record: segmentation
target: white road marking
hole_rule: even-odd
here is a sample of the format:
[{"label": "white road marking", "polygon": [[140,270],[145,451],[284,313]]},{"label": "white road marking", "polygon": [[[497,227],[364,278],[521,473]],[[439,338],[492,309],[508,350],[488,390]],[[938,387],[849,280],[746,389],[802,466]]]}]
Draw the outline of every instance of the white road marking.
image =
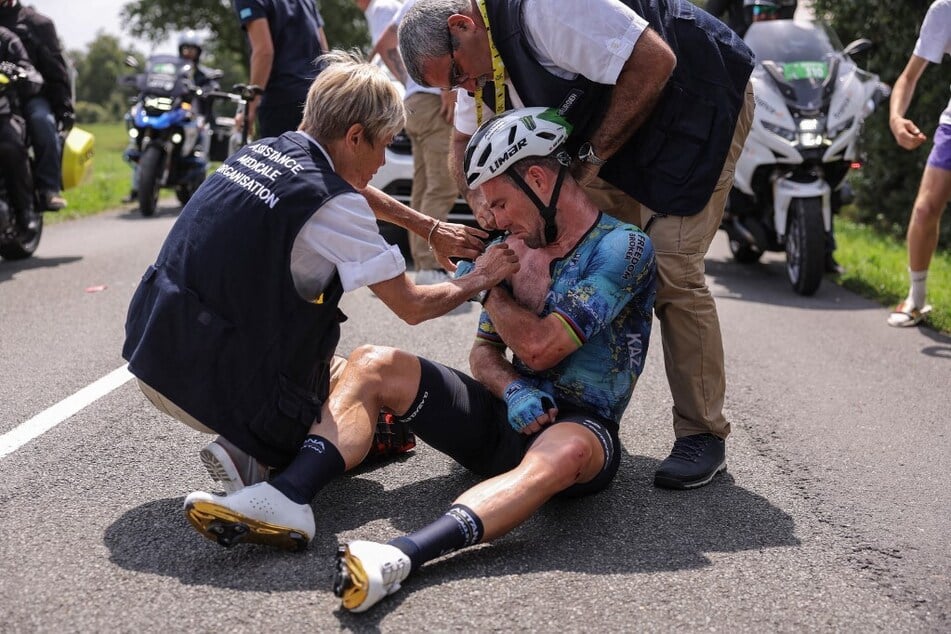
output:
[{"label": "white road marking", "polygon": [[102,397],[129,381],[133,376],[127,369],[127,364],[117,369],[21,424],[12,430],[0,436],[0,459],[51,429]]}]

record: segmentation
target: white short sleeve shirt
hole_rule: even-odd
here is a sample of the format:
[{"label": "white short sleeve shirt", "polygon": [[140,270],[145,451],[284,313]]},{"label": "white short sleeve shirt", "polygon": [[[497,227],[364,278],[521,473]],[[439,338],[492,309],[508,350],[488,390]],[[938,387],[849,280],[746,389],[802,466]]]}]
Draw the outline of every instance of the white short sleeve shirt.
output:
[{"label": "white short sleeve shirt", "polygon": [[[590,0],[581,5],[575,0],[525,0],[523,4],[524,26],[527,40],[535,55],[535,59],[552,74],[565,79],[573,79],[579,75],[602,84],[614,85],[624,64],[629,58],[638,39],[648,25],[645,19],[617,0]],[[455,118],[456,130],[471,136],[477,129],[474,97],[459,90]],[[517,108],[523,106],[510,81],[506,81],[510,97]]]},{"label": "white short sleeve shirt", "polygon": [[[922,23],[919,37],[914,48],[914,54],[936,64],[941,64],[945,54],[951,55],[951,0],[935,0],[930,6]],[[951,99],[940,118],[940,123],[951,125]]]},{"label": "white short sleeve shirt", "polygon": [[[405,261],[397,246],[388,244],[379,232],[375,216],[363,195],[352,192],[336,196],[317,209],[298,234],[292,246],[290,268],[297,292],[307,301],[315,300],[325,289],[336,269],[339,274],[345,292],[393,278],[404,273],[406,269]],[[329,156],[316,140],[302,132],[297,132],[319,148],[333,166]]]},{"label": "white short sleeve shirt", "polygon": [[[407,76],[405,84],[404,100],[417,93],[421,93],[440,94],[441,89],[422,86],[415,82],[412,78]],[[396,13],[391,22],[394,26],[398,26],[408,11],[416,2],[416,0],[405,0],[399,11]]]}]

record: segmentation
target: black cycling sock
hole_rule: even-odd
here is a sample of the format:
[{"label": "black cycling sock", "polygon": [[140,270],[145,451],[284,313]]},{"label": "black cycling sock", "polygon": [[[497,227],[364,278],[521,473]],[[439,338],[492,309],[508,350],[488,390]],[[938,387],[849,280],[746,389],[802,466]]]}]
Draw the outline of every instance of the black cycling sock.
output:
[{"label": "black cycling sock", "polygon": [[319,490],[336,477],[345,472],[345,462],[337,448],[328,440],[317,435],[308,435],[305,440],[298,454],[286,469],[285,469],[269,483],[297,504],[309,504]]},{"label": "black cycling sock", "polygon": [[388,544],[396,547],[409,557],[412,571],[416,570],[425,563],[440,556],[480,542],[484,532],[482,521],[472,510],[462,504],[455,504],[440,518],[423,528],[408,535],[391,540]]}]

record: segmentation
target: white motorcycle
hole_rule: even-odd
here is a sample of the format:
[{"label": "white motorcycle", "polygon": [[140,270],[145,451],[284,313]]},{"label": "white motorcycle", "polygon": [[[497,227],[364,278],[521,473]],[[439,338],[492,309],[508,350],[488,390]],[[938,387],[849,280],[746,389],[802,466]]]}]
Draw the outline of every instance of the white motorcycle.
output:
[{"label": "white motorcycle", "polygon": [[864,121],[891,91],[876,75],[860,69],[850,57],[871,48],[870,40],[858,39],[843,49],[834,32],[822,23],[777,20],[752,23],[744,38],[756,56],[757,64],[751,77],[756,104],[753,124],[735,171],[735,181],[721,228],[728,233],[731,252],[738,263],[756,263],[765,251],[785,251],[787,276],[795,292],[809,296],[817,291],[833,247],[833,214],[850,195],[846,179],[850,167],[861,164],[859,141]]}]

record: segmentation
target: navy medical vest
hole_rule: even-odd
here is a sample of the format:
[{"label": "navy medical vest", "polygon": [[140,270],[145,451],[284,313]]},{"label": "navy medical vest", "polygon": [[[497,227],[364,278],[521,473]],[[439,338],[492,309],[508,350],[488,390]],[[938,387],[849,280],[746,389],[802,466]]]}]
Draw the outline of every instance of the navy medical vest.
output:
[{"label": "navy medical vest", "polygon": [[[753,67],[753,54],[730,28],[686,0],[620,0],[647,21],[676,54],[677,66],[652,114],[621,149],[600,169],[599,176],[656,212],[689,216],[700,211],[712,195],[730,148],[737,118],[744,102],[746,86]],[[553,75],[536,61],[523,31],[522,0],[485,0],[491,34],[510,78],[525,106],[555,107],[575,126],[568,145],[573,154],[596,128],[607,105],[612,87],[580,77],[569,81]],[[483,90],[483,99],[492,109],[495,91],[490,81]]]},{"label": "navy medical vest", "polygon": [[154,264],[147,269],[129,307],[123,352],[132,373],[197,419],[264,463],[277,467],[285,466],[296,454],[312,423],[320,417],[320,408],[329,390],[329,364],[339,339],[339,322],[346,318],[336,307],[343,290],[337,273],[321,297],[311,303],[299,297],[290,272],[290,253],[295,239],[305,222],[329,199],[354,189],[335,173],[321,151],[302,135],[293,132],[251,144],[233,155],[202,184],[179,215]]}]

